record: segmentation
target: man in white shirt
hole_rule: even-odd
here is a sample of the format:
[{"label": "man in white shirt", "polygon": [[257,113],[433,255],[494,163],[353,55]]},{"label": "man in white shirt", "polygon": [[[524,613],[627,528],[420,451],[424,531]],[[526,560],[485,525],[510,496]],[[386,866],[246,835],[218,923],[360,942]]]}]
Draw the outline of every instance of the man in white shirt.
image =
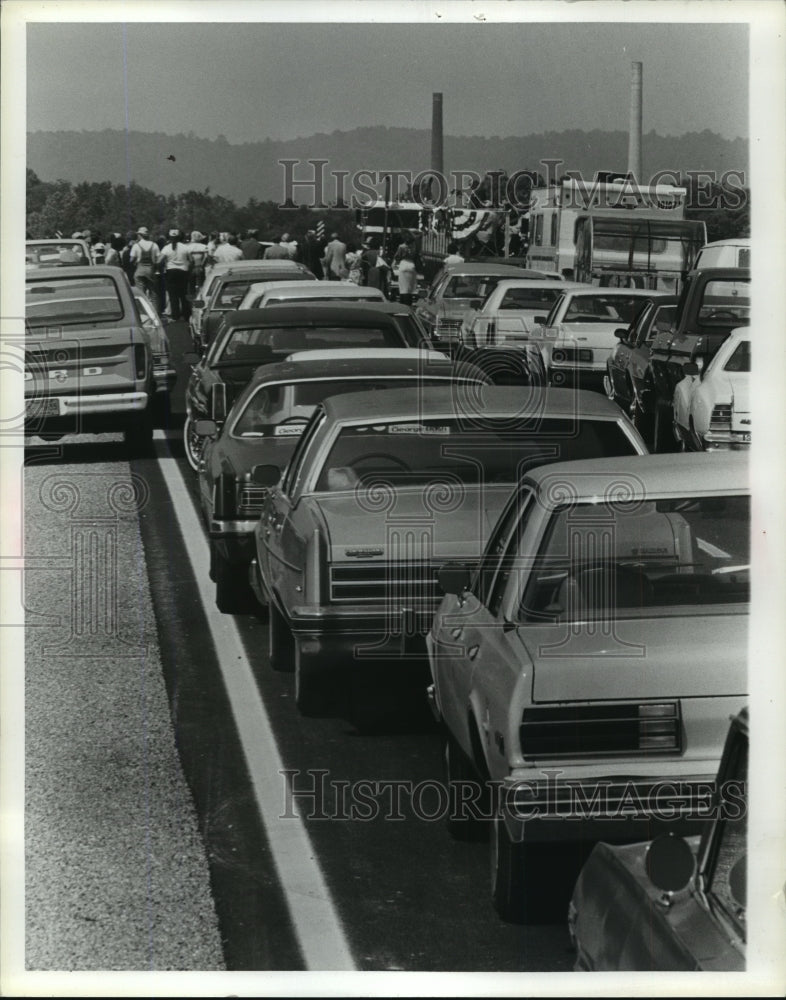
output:
[{"label": "man in white shirt", "polygon": [[220,244],[216,249],[213,256],[216,263],[232,263],[243,258],[243,253],[238,244],[237,238],[233,234],[229,234],[226,241]]}]

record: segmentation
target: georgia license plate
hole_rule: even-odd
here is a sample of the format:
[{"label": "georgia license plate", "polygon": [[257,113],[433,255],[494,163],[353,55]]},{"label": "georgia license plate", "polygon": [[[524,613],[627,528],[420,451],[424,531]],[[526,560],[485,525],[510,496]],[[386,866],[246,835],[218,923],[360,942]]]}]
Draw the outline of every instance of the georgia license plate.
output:
[{"label": "georgia license plate", "polygon": [[60,412],[59,405],[59,399],[56,397],[45,397],[47,398],[34,399],[26,401],[26,420],[34,420],[49,416],[58,416]]}]

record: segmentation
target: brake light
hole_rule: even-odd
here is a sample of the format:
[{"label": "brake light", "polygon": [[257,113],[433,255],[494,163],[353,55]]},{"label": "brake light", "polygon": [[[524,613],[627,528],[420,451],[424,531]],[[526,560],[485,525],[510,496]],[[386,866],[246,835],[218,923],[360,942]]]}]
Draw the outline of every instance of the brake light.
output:
[{"label": "brake light", "polygon": [[525,709],[520,728],[521,751],[525,757],[573,757],[644,752],[651,753],[679,752],[681,748],[681,721],[678,701],[657,703],[597,705],[553,708],[549,707]]},{"label": "brake light", "polygon": [[137,380],[144,380],[147,373],[147,351],[144,344],[136,344],[134,347],[134,354],[135,372]]},{"label": "brake light", "polygon": [[730,403],[724,404],[716,404],[713,408],[710,419],[710,430],[731,430],[732,408]]}]

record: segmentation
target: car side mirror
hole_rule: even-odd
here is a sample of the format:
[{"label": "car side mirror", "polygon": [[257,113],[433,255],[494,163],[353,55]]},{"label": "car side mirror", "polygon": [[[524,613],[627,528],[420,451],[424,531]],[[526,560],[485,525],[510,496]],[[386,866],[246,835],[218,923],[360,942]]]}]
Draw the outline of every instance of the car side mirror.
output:
[{"label": "car side mirror", "polygon": [[533,322],[534,324],[545,325],[548,317],[541,315],[534,317]]},{"label": "car side mirror", "polygon": [[621,341],[627,339],[628,334],[628,330],[625,328],[619,328],[614,331],[614,337]]},{"label": "car side mirror", "polygon": [[276,486],[279,482],[281,478],[281,470],[277,465],[269,464],[260,464],[253,467],[251,471],[251,481],[256,485],[270,488]]},{"label": "car side mirror", "polygon": [[212,404],[212,414],[213,420],[219,423],[223,422],[226,418],[227,411],[226,386],[224,383],[218,383],[212,386],[212,394],[211,398]]},{"label": "car side mirror", "polygon": [[683,367],[683,374],[686,376],[700,376],[700,369],[698,365],[694,362],[687,362]]},{"label": "car side mirror", "polygon": [[461,597],[469,588],[471,580],[470,569],[463,563],[445,563],[438,571],[437,579],[440,587],[445,594],[451,594]]},{"label": "car side mirror", "polygon": [[696,861],[694,853],[687,841],[671,833],[655,838],[648,847],[645,859],[645,865],[648,877],[655,887],[666,893],[678,892],[687,887],[696,871]]},{"label": "car side mirror", "polygon": [[201,437],[214,437],[218,432],[218,428],[216,422],[211,419],[200,419],[194,422],[194,430],[195,434]]},{"label": "car side mirror", "polygon": [[200,298],[193,299],[191,304],[193,308],[202,309],[205,305],[204,300]]}]

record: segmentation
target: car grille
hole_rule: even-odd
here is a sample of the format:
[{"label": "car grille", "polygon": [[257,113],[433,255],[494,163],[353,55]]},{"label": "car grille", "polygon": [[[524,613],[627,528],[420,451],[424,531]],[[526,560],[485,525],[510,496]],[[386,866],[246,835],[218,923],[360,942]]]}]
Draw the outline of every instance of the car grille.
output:
[{"label": "car grille", "polygon": [[394,563],[384,562],[330,566],[330,601],[338,603],[383,603],[417,605],[437,603],[443,597],[437,581],[438,564],[414,561],[403,561]]}]

